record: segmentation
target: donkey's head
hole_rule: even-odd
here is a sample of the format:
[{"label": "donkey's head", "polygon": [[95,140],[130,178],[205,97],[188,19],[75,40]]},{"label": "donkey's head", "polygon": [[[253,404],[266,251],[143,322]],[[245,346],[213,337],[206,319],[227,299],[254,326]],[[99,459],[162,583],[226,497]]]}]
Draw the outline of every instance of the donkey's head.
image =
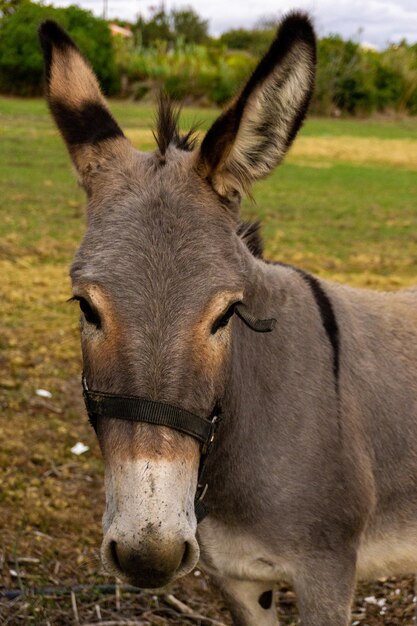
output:
[{"label": "donkey's head", "polygon": [[[241,93],[212,126],[197,149],[191,136],[179,137],[176,115],[166,101],[161,100],[156,138],[159,149],[147,154],[134,149],[110,114],[92,70],[70,38],[53,22],[45,22],[39,30],[46,63],[48,102],[88,196],[86,233],[71,270],[74,297],[81,306],[81,337],[85,377],[91,389],[114,394],[132,395],[171,405],[206,418],[223,396],[228,380],[233,333],[239,323],[232,320],[236,304],[242,302],[250,308],[258,268],[239,227],[239,197],[282,160],[302,122],[312,92],[315,62],[315,38],[308,18],[293,13],[282,22],[274,41]],[[198,560],[194,503],[201,450],[196,439],[165,426],[98,418],[97,432],[106,467],[106,504],[102,558],[106,569],[143,587],[156,587],[190,571]]]}]

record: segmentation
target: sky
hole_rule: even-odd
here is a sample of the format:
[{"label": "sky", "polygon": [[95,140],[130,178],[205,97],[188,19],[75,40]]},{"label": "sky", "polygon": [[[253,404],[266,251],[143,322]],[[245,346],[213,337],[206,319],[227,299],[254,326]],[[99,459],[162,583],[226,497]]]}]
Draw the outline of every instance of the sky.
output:
[{"label": "sky", "polygon": [[[301,9],[308,11],[313,18],[317,31],[321,37],[335,32],[346,38],[352,38],[362,43],[382,48],[388,43],[395,43],[406,37],[409,43],[417,42],[417,0],[197,0],[165,0],[165,9],[179,8],[185,5],[191,6],[200,15],[209,21],[209,32],[216,36],[229,29],[240,27],[251,28],[261,17],[277,17],[290,10]],[[98,15],[103,14],[103,2],[108,2],[108,17],[133,20],[139,13],[149,17],[151,7],[160,5],[160,0],[51,0],[55,6],[66,6],[74,3],[91,10]]]}]

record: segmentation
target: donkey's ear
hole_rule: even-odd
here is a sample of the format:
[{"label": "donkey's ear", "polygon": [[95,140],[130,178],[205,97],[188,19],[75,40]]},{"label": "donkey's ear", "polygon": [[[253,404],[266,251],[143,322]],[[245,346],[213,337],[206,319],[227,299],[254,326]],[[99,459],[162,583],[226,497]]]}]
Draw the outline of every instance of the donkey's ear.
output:
[{"label": "donkey's ear", "polygon": [[46,93],[49,106],[58,127],[66,143],[75,165],[83,181],[89,172],[102,161],[111,157],[120,141],[130,144],[109,111],[93,71],[72,40],[60,26],[53,21],[47,20],[39,27],[39,36],[44,55],[46,80]]},{"label": "donkey's ear", "polygon": [[202,176],[208,179],[219,194],[227,197],[236,192],[249,192],[252,183],[268,174],[284,157],[304,119],[313,90],[316,60],[316,45],[314,32],[308,16],[293,12],[284,19],[270,48],[258,65],[239,96],[214,123],[203,140],[198,157],[198,170]]}]

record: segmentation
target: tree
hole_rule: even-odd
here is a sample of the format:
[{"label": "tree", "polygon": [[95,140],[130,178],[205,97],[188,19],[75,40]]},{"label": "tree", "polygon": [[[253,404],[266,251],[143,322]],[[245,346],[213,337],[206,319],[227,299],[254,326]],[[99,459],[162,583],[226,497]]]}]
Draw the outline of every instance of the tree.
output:
[{"label": "tree", "polygon": [[222,34],[219,41],[231,50],[245,50],[259,57],[264,54],[270,45],[274,37],[274,30],[264,30],[260,29],[250,30],[240,28],[230,30]]},{"label": "tree", "polygon": [[73,6],[63,9],[33,3],[27,0],[20,4],[14,12],[0,19],[0,91],[4,93],[24,95],[33,95],[41,93],[43,82],[43,60],[37,34],[38,25],[46,19],[54,19],[73,36],[80,48],[92,65],[105,91],[111,93],[117,90],[118,82],[110,30],[106,21],[94,17],[92,13]]},{"label": "tree", "polygon": [[182,38],[185,43],[193,43],[197,44],[202,43],[208,39],[208,21],[201,19],[197,13],[191,8],[186,7],[181,9],[174,9],[168,14],[164,8],[157,9],[148,21],[140,15],[134,27],[135,41],[136,45],[141,45],[148,48],[158,41],[172,42],[177,38]]},{"label": "tree", "polygon": [[169,16],[163,8],[153,13],[152,17],[147,21],[140,16],[134,26],[134,32],[137,45],[143,45],[144,47],[148,47],[157,41],[170,41],[173,39],[173,35],[171,31],[170,20]]},{"label": "tree", "polygon": [[10,15],[15,12],[18,7],[24,0],[0,0],[0,16],[6,16]]},{"label": "tree", "polygon": [[208,36],[208,21],[201,19],[197,13],[190,7],[187,7],[182,9],[173,9],[170,15],[174,33],[176,37],[182,37],[185,43],[191,43],[200,44],[207,40]]}]

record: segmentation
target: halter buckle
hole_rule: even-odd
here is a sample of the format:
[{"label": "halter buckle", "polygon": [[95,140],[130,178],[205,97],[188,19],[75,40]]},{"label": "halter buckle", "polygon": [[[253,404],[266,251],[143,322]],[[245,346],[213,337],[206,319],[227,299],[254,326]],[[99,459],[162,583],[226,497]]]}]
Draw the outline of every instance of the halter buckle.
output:
[{"label": "halter buckle", "polygon": [[202,490],[201,491],[196,499],[196,502],[201,502],[204,498],[207,492],[208,488],[208,483],[205,483],[203,487],[203,485],[198,485],[197,487],[198,491]]},{"label": "halter buckle", "polygon": [[207,455],[209,450],[211,446],[214,441],[217,429],[220,419],[218,415],[214,415],[211,421],[211,427],[209,436],[207,440],[203,445],[201,454],[204,456]]}]

